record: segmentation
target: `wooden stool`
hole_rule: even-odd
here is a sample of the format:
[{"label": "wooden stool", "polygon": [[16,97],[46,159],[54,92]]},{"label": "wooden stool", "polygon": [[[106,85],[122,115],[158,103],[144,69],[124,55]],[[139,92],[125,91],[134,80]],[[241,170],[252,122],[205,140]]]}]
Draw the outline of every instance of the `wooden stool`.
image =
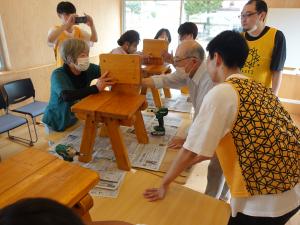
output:
[{"label": "wooden stool", "polygon": [[[167,51],[168,51],[168,41],[164,40],[150,39],[144,39],[143,42],[143,54],[151,57],[144,60],[143,63],[144,64],[142,68],[143,72],[147,78],[148,77],[154,75],[162,75],[166,73],[170,70],[170,66],[168,64],[164,64],[162,56],[162,52]],[[151,88],[151,90],[155,106],[159,108],[163,106],[162,105],[159,92],[156,88]],[[169,88],[163,88],[164,94],[166,98],[171,98],[171,93]],[[147,91],[147,88],[143,88],[141,93],[146,95]]]},{"label": "wooden stool", "polygon": [[141,112],[147,106],[145,96],[137,94],[140,92],[141,73],[140,68],[140,56],[136,55],[101,54],[100,57],[100,62],[102,71],[109,71],[111,76],[119,81],[113,86],[111,91],[103,91],[98,94],[88,96],[73,106],[72,110],[78,118],[85,120],[85,125],[80,150],[81,156],[79,157],[79,161],[88,162],[92,159],[92,154],[96,133],[96,126],[99,122],[104,123],[107,133],[110,138],[112,146],[117,162],[118,168],[124,170],[130,170],[131,166],[129,160],[127,150],[122,137],[119,125],[130,126],[134,125],[138,142],[144,144],[148,144],[148,138]]}]

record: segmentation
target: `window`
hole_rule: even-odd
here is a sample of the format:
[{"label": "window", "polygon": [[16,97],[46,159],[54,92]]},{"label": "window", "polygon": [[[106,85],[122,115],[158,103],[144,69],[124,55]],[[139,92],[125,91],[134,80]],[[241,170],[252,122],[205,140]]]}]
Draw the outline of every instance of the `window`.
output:
[{"label": "window", "polygon": [[0,71],[2,71],[6,69],[5,66],[4,55],[3,42],[2,42],[4,38],[2,37],[4,36],[3,33],[3,29],[1,17],[0,15]]},{"label": "window", "polygon": [[[179,0],[175,0],[141,1],[134,0],[128,1],[126,0],[124,6],[124,20],[123,27],[124,31],[128,30],[133,29],[139,32],[141,40],[147,38],[154,38],[158,30],[162,28],[168,28],[171,34],[172,40],[170,48],[175,49],[178,44],[177,35],[178,37],[177,30],[180,23],[181,14],[180,9],[183,2]],[[139,46],[140,50],[142,47],[142,42]]]},{"label": "window", "polygon": [[[124,14],[123,29],[124,31],[132,29],[136,30],[140,33],[141,39],[148,38],[153,38],[158,30],[162,28],[166,28],[169,29],[172,37],[170,48],[175,50],[178,44],[178,35],[177,30],[180,24],[187,21],[194,22],[198,27],[198,35],[197,39],[203,47],[206,47],[207,43],[217,34],[224,30],[231,29],[240,29],[240,20],[238,16],[247,0],[178,0],[124,0]],[[142,49],[142,44],[140,44],[138,49]]]},{"label": "window", "polygon": [[[4,65],[4,61],[2,48],[0,45],[0,71],[3,71],[5,67]],[[1,46],[1,42],[0,44]]]},{"label": "window", "polygon": [[245,0],[234,0],[236,1],[228,0],[214,0],[206,1],[184,0],[183,22],[187,21],[194,22],[198,27],[198,39],[202,46],[205,47],[211,39],[221,32],[225,30],[241,30],[241,26],[239,16],[241,12],[243,7],[247,1]]}]

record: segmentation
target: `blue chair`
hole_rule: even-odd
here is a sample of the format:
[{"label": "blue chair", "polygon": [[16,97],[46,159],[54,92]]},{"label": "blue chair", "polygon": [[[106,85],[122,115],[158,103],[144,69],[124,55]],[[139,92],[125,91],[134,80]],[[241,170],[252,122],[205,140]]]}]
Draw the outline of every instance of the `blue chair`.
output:
[{"label": "blue chair", "polygon": [[27,115],[31,117],[34,130],[35,134],[35,138],[34,142],[37,142],[38,138],[36,128],[36,123],[35,118],[40,115],[43,114],[46,107],[48,103],[46,102],[36,101],[35,98],[35,92],[34,87],[30,78],[26,78],[26,79],[17,80],[10,82],[6,83],[3,85],[3,89],[7,98],[7,102],[9,106],[13,104],[19,103],[31,98],[34,100],[30,103],[18,108],[12,109],[10,109],[11,111],[22,114],[26,116]]},{"label": "blue chair", "polygon": [[[28,121],[26,118],[21,117],[8,113],[8,106],[0,90],[0,110],[4,110],[4,114],[2,115],[0,115],[0,134],[7,132],[9,139],[10,139],[22,142],[30,145],[31,147],[33,144],[33,142],[31,133]],[[23,138],[15,136],[10,135],[10,131],[20,126],[25,125],[23,124],[27,124],[28,132],[29,132],[30,140]]]}]

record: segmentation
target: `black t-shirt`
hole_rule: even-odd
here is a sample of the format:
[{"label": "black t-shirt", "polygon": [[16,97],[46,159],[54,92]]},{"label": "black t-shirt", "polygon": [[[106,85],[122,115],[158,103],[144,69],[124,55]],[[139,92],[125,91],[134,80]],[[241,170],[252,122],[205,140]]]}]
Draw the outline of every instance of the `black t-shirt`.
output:
[{"label": "black t-shirt", "polygon": [[[83,71],[80,75],[76,75],[72,73],[72,72],[67,64],[64,64],[63,67],[74,86],[75,86],[76,90],[66,90],[62,91],[61,96],[63,100],[69,102],[69,101],[73,101],[81,99],[91,94],[95,94],[99,92],[97,87],[96,86],[96,85],[89,86],[90,81],[91,81],[90,77],[87,76],[87,71]],[[99,76],[98,74],[94,74],[94,77],[91,78],[95,79],[99,77]]]},{"label": "black t-shirt", "polygon": [[[274,46],[270,68],[273,71],[281,71],[283,68],[285,63],[286,57],[286,40],[284,34],[279,30],[277,30],[275,36]],[[246,40],[250,42],[253,41],[260,39],[263,36],[269,31],[270,27],[266,26],[259,36],[255,37],[250,36],[247,32],[245,32],[245,36]]]}]

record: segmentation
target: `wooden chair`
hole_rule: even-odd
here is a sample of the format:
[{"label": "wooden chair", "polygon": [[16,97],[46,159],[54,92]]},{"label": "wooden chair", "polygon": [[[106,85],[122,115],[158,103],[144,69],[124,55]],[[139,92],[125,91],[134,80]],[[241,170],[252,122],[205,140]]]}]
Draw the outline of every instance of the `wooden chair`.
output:
[{"label": "wooden chair", "polygon": [[[152,39],[144,39],[143,42],[143,54],[151,57],[149,58],[145,58],[143,61],[144,66],[143,67],[143,71],[146,77],[149,76],[155,75],[159,75],[167,73],[171,70],[168,64],[165,64],[161,53],[169,51],[168,50],[168,41],[164,40]],[[162,107],[162,105],[159,92],[156,88],[151,88],[151,90],[153,97],[154,102],[156,107]],[[164,93],[165,97],[170,98],[171,98],[170,88],[163,88]],[[147,90],[147,88],[143,88],[142,90],[142,94],[146,94]]]},{"label": "wooden chair", "polygon": [[152,39],[144,39],[143,42],[143,55],[150,56],[149,60],[145,60],[144,59],[143,64],[148,65],[163,65],[164,63],[162,56],[162,53],[168,51],[168,45],[169,45],[168,41],[164,40]]},{"label": "wooden chair", "polygon": [[109,71],[111,77],[115,79],[118,82],[112,87],[111,91],[103,91],[98,94],[89,96],[79,102],[72,107],[72,111],[75,112],[78,117],[85,120],[85,126],[80,150],[81,154],[79,160],[83,162],[90,162],[96,133],[96,124],[103,123],[111,140],[112,148],[116,157],[118,168],[125,170],[130,170],[131,166],[128,157],[127,150],[122,137],[119,127],[120,125],[129,126],[134,125],[138,142],[144,144],[148,143],[148,139],[141,111],[147,107],[145,96],[139,94],[140,90],[141,76],[141,60],[139,55],[128,55],[102,54],[100,57],[100,64],[102,72]]}]

